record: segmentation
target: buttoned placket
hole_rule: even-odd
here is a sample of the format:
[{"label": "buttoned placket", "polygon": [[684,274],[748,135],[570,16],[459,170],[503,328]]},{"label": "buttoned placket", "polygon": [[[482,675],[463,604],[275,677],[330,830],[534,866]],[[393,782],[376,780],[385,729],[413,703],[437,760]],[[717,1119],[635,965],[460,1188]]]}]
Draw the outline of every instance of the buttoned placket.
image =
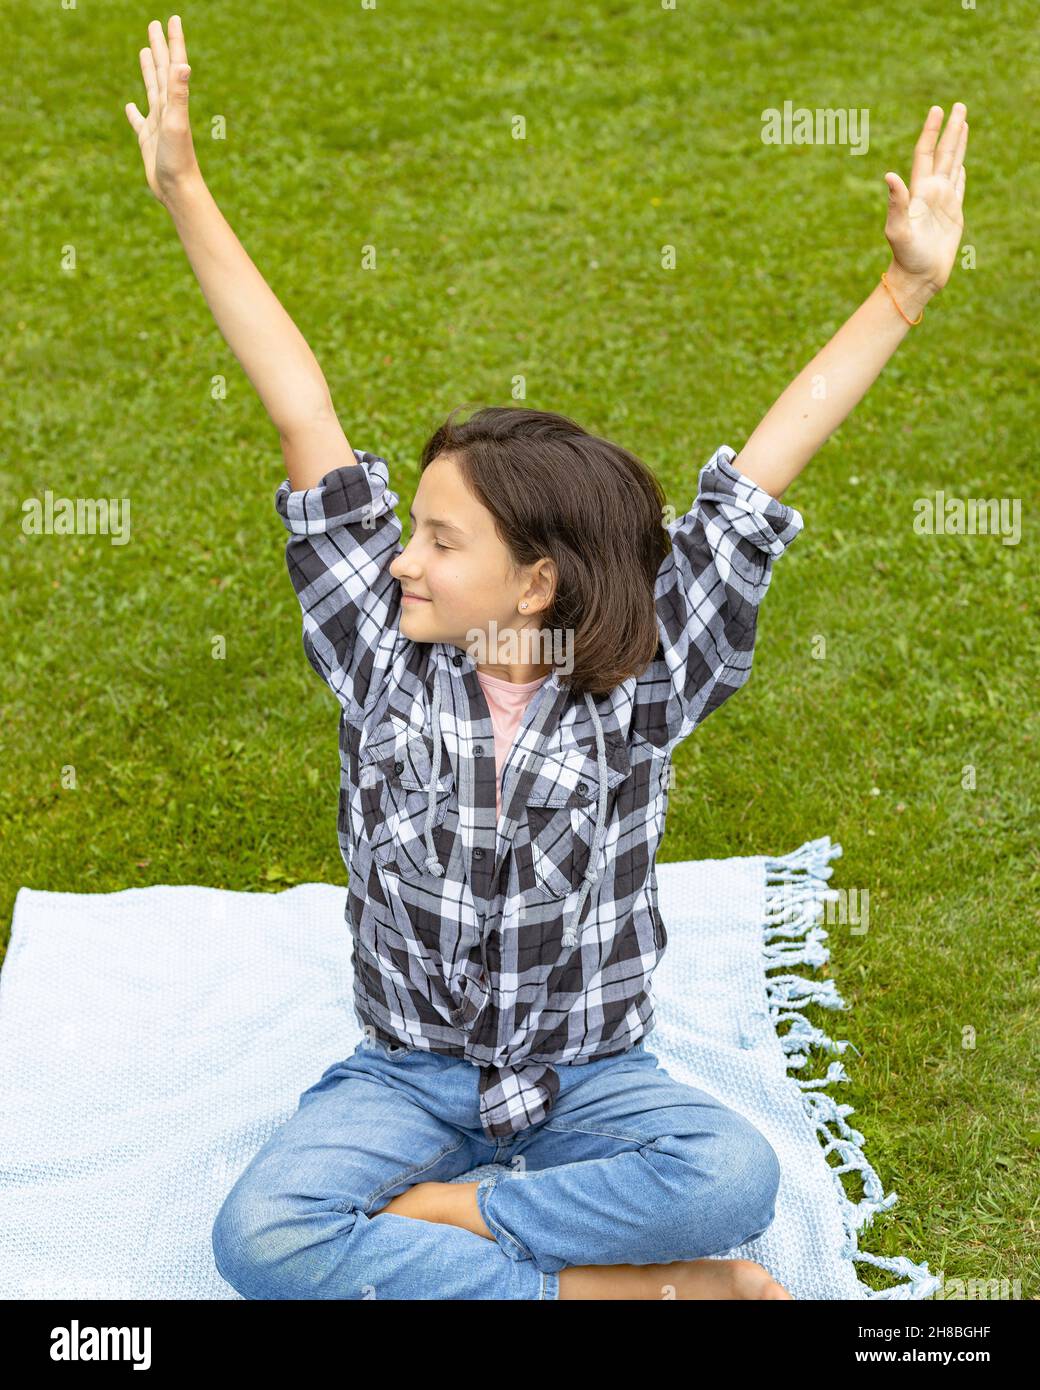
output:
[{"label": "buttoned placket", "polygon": [[[526,706],[502,773],[502,814],[496,819],[496,791],[497,773],[493,723],[483,690],[475,679],[476,666],[472,659],[448,644],[433,644],[435,670],[434,679],[441,682],[441,708],[462,709],[471,740],[469,748],[455,747],[453,740],[444,740],[457,788],[462,862],[482,927],[480,934],[482,966],[480,984],[486,988],[488,977],[486,942],[498,919],[491,906],[501,898],[500,878],[509,857],[513,833],[525,811],[527,790],[534,773],[525,777],[526,768],[537,769],[541,751],[568,696],[554,670]],[[525,730],[535,730],[535,747],[525,759],[520,751]],[[452,1022],[460,1024],[468,1011],[463,1007],[452,1012]],[[473,671],[475,690],[470,696],[465,678]],[[491,759],[478,778],[476,762]],[[500,842],[503,846],[501,854],[496,853]]]},{"label": "buttoned placket", "polygon": [[[472,659],[445,644],[434,644],[436,655],[435,679],[441,681],[441,709],[461,707],[472,737],[469,750],[455,749],[450,740],[445,743],[454,776],[459,804],[459,832],[462,843],[462,857],[471,891],[482,912],[498,896],[497,883],[511,849],[512,835],[524,814],[526,789],[533,776],[524,776],[526,769],[537,770],[541,753],[552,731],[553,721],[566,702],[568,692],[560,686],[558,674],[554,670],[525,707],[502,773],[502,813],[496,818],[496,780],[494,727],[484,693],[475,678],[476,666]],[[487,774],[482,777],[484,797],[477,799],[476,759],[489,759]],[[534,729],[535,739],[530,755],[521,753],[527,729]],[[465,676],[474,672],[474,694],[468,694]],[[496,853],[500,841],[503,852]]]}]

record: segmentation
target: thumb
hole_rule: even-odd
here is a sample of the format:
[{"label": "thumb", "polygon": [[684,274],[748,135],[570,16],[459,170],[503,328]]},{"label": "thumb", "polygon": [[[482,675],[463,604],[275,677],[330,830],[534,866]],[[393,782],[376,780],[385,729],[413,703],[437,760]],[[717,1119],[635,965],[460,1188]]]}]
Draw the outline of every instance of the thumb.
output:
[{"label": "thumb", "polygon": [[187,104],[188,98],[188,86],[191,69],[188,64],[179,64],[174,71],[172,83],[168,95],[168,100],[176,103]]},{"label": "thumb", "polygon": [[910,198],[909,192],[898,174],[890,171],[885,174],[884,178],[889,190],[889,210],[904,211],[908,208]]}]

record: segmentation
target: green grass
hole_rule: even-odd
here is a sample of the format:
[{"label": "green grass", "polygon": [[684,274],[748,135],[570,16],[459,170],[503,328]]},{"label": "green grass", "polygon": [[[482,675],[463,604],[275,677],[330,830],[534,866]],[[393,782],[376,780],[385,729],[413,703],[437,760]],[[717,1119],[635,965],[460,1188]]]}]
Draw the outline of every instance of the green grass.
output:
[{"label": "green grass", "polygon": [[[649,461],[679,513],[693,500],[698,470],[720,442],[739,448],[778,394],[875,286],[887,262],[884,171],[908,167],[928,105],[967,101],[971,134],[964,243],[976,247],[977,268],[956,271],[860,406],[785,495],[807,526],[773,574],[750,684],[680,748],[662,860],[785,852],[823,833],[844,845],[831,885],[870,893],[869,932],[831,927],[831,970],[852,1012],[809,1016],[860,1048],[839,1091],[896,1206],[862,1237],[866,1249],[924,1259],[948,1278],[1010,1279],[1037,1298],[1038,799],[1035,282],[1036,124],[1039,66],[1032,6],[801,4],[703,6],[383,3],[373,12],[322,1],[185,7],[196,149],[216,200],[320,358],[351,444],[386,456],[406,515],[421,441],[459,401],[508,404],[514,376],[526,377],[526,405],[563,411]],[[154,11],[131,4],[61,8],[35,0],[7,30],[5,368],[2,725],[3,942],[18,888],[102,892],[162,882],[260,890],[345,877],[336,842],[336,704],[306,665],[273,494],[283,475],[276,433],[209,314],[166,213],[149,197],[123,103],[145,104],[137,57]],[[21,534],[21,502],[50,488],[56,496],[131,497],[132,541]],[[914,534],[912,501],[940,489],[959,496],[1021,498],[1023,540]],[[784,104],[870,110],[870,149],[763,146],[760,112]],[[364,246],[377,247],[377,271],[359,269]],[[662,246],[676,247],[676,270],[660,269]],[[228,139],[209,138],[219,114]]]}]

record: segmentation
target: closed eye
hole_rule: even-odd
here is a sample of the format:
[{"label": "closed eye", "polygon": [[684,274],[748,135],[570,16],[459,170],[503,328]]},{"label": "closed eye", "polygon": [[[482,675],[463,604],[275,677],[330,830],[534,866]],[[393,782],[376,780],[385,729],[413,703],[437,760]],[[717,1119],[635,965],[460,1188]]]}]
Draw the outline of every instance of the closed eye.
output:
[{"label": "closed eye", "polygon": [[[454,548],[442,544],[438,541],[434,541],[434,547],[447,551],[451,550]],[[405,543],[409,544],[413,536],[412,530],[408,530],[405,534]]]}]

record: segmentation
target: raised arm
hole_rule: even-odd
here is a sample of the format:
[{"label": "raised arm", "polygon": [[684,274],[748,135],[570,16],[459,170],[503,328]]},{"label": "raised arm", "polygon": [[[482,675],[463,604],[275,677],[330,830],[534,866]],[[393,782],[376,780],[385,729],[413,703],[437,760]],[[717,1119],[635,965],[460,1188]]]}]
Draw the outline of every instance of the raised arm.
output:
[{"label": "raised arm", "polygon": [[222,334],[256,390],[279,434],[288,477],[294,490],[311,487],[333,468],[358,463],[336,416],[328,386],[319,365],[301,333],[264,280],[222,214],[206,186],[194,152],[188,113],[188,64],[181,20],[176,14],[169,19],[169,45],[158,20],[148,25],[149,47],[139,51],[148,102],[148,117],[143,117],[133,102],[123,108],[138,138],[149,188],[170,214],[203,293]]},{"label": "raised arm", "polygon": [[659,568],[654,592],[660,641],[659,656],[638,679],[635,700],[645,738],[671,750],[748,681],[751,672],[760,607],[769,587],[773,565],[804,527],[801,513],[768,493],[734,467],[735,450],[723,443],[700,471],[697,495],[689,511],[666,527],[673,545]]},{"label": "raised arm", "polygon": [[943,118],[942,107],[932,106],[916,145],[909,192],[897,173],[885,174],[890,193],[885,232],[893,255],[882,282],[778,398],[733,462],[740,471],[777,499],[866,393],[932,296],[941,290],[949,278],[963,230],[964,158],[968,136],[965,103],[956,102],[938,147],[936,142]]}]

